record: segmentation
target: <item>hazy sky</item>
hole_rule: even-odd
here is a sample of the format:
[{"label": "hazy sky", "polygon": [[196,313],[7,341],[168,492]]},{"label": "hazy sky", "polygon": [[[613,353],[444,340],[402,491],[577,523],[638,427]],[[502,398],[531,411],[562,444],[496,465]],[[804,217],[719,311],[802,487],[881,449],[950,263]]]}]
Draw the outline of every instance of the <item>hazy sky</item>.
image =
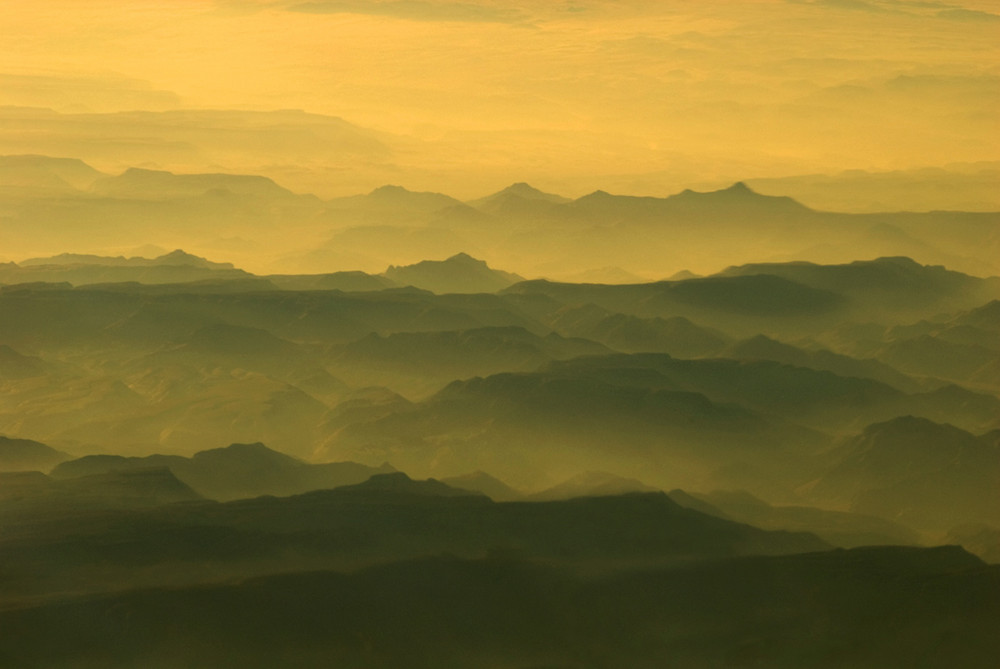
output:
[{"label": "hazy sky", "polygon": [[662,176],[663,183],[860,169],[884,170],[1000,159],[1000,3],[993,1],[849,0],[573,1],[429,0],[177,0],[169,3],[138,0],[0,0],[0,104],[49,107],[64,112],[178,109],[182,108],[303,109],[397,136],[393,164],[412,188],[437,182],[438,189],[472,197],[515,180],[532,179],[582,192],[613,179],[644,184]]}]

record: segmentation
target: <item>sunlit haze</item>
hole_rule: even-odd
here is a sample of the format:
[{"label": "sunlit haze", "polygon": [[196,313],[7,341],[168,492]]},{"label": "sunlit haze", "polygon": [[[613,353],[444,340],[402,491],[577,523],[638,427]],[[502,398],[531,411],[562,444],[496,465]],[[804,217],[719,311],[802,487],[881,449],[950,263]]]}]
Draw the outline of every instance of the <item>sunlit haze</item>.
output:
[{"label": "sunlit haze", "polygon": [[[295,191],[330,196],[366,192],[386,182],[466,198],[480,197],[518,181],[575,198],[598,188],[620,193],[666,195],[687,187],[721,187],[737,180],[862,170],[875,172],[943,168],[974,174],[990,168],[994,184],[999,153],[997,105],[1000,100],[1000,13],[992,2],[714,0],[700,3],[578,0],[573,2],[436,1],[150,1],[1,0],[0,105],[52,108],[62,115],[44,124],[46,135],[17,123],[0,123],[0,153],[71,155],[112,173],[137,164],[176,171],[262,172]],[[307,139],[276,146],[267,139],[226,152],[212,145],[212,126],[182,140],[122,129],[113,117],[80,119],[69,115],[180,109],[297,110],[342,118],[372,140],[373,146],[347,154],[313,149]],[[966,203],[988,208],[997,203],[982,183]],[[854,209],[873,209],[896,198],[868,193]],[[110,155],[101,145],[110,142],[125,149]],[[151,149],[140,162],[136,145]],[[954,205],[942,194],[938,208]],[[161,130],[170,117],[151,122]]]}]

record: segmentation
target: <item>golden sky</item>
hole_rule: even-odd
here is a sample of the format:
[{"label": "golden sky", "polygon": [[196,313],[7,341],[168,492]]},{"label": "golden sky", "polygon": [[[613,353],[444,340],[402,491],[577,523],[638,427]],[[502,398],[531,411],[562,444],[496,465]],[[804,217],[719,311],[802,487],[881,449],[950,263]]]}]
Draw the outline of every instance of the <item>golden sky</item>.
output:
[{"label": "golden sky", "polygon": [[[1000,4],[993,2],[914,0],[719,0],[703,1],[578,0],[545,2],[398,0],[176,0],[168,3],[139,0],[0,0],[0,105],[39,106],[67,113],[204,108],[256,110],[295,109],[336,117],[383,134],[395,148],[391,164],[405,184],[474,197],[516,180],[531,180],[574,195],[611,183],[636,188],[718,179],[776,176],[854,169],[885,170],[1000,160]],[[274,161],[271,155],[255,163],[205,165],[230,170],[261,168]],[[198,166],[156,163],[165,168]]]}]

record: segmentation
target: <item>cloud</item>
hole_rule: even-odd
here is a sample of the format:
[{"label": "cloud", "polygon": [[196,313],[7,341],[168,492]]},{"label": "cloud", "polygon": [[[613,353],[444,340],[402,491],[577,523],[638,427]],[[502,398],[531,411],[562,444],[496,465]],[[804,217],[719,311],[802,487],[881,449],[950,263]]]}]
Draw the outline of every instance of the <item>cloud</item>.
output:
[{"label": "cloud", "polygon": [[171,91],[155,89],[148,81],[116,76],[53,74],[30,75],[0,72],[0,105],[50,107],[54,109],[81,111],[105,111],[121,109],[142,109],[163,110],[176,108],[181,105],[181,98]]},{"label": "cloud", "polygon": [[937,13],[938,17],[951,20],[968,21],[1000,21],[1000,15],[975,10],[961,9],[951,9],[943,10]]},{"label": "cloud", "polygon": [[804,2],[801,0],[792,0],[801,4],[812,4],[812,5],[829,7],[837,9],[842,9],[881,13],[892,11],[872,2],[868,2],[864,0],[813,0],[810,2]]},{"label": "cloud", "polygon": [[293,12],[319,14],[335,14],[348,13],[390,17],[409,20],[426,21],[480,22],[501,23],[515,23],[523,21],[526,17],[516,10],[472,4],[447,2],[433,3],[420,0],[393,0],[385,2],[379,2],[372,0],[321,0],[291,5],[287,10]]}]

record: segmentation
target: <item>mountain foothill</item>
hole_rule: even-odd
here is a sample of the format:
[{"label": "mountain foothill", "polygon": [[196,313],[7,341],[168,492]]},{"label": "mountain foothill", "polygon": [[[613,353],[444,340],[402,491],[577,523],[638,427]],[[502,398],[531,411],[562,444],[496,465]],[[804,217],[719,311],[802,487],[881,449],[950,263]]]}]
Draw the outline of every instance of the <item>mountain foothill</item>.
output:
[{"label": "mountain foothill", "polygon": [[520,183],[475,201],[386,185],[364,195],[329,199],[294,193],[261,176],[130,170],[111,176],[73,159],[0,156],[0,239],[12,239],[0,275],[0,667],[272,666],[455,667],[765,666],[770,667],[989,667],[1000,654],[1000,594],[1000,214],[957,212],[846,214],[818,211],[787,197],[760,195],[742,183],[717,191],[634,198],[599,191],[573,200]]}]

